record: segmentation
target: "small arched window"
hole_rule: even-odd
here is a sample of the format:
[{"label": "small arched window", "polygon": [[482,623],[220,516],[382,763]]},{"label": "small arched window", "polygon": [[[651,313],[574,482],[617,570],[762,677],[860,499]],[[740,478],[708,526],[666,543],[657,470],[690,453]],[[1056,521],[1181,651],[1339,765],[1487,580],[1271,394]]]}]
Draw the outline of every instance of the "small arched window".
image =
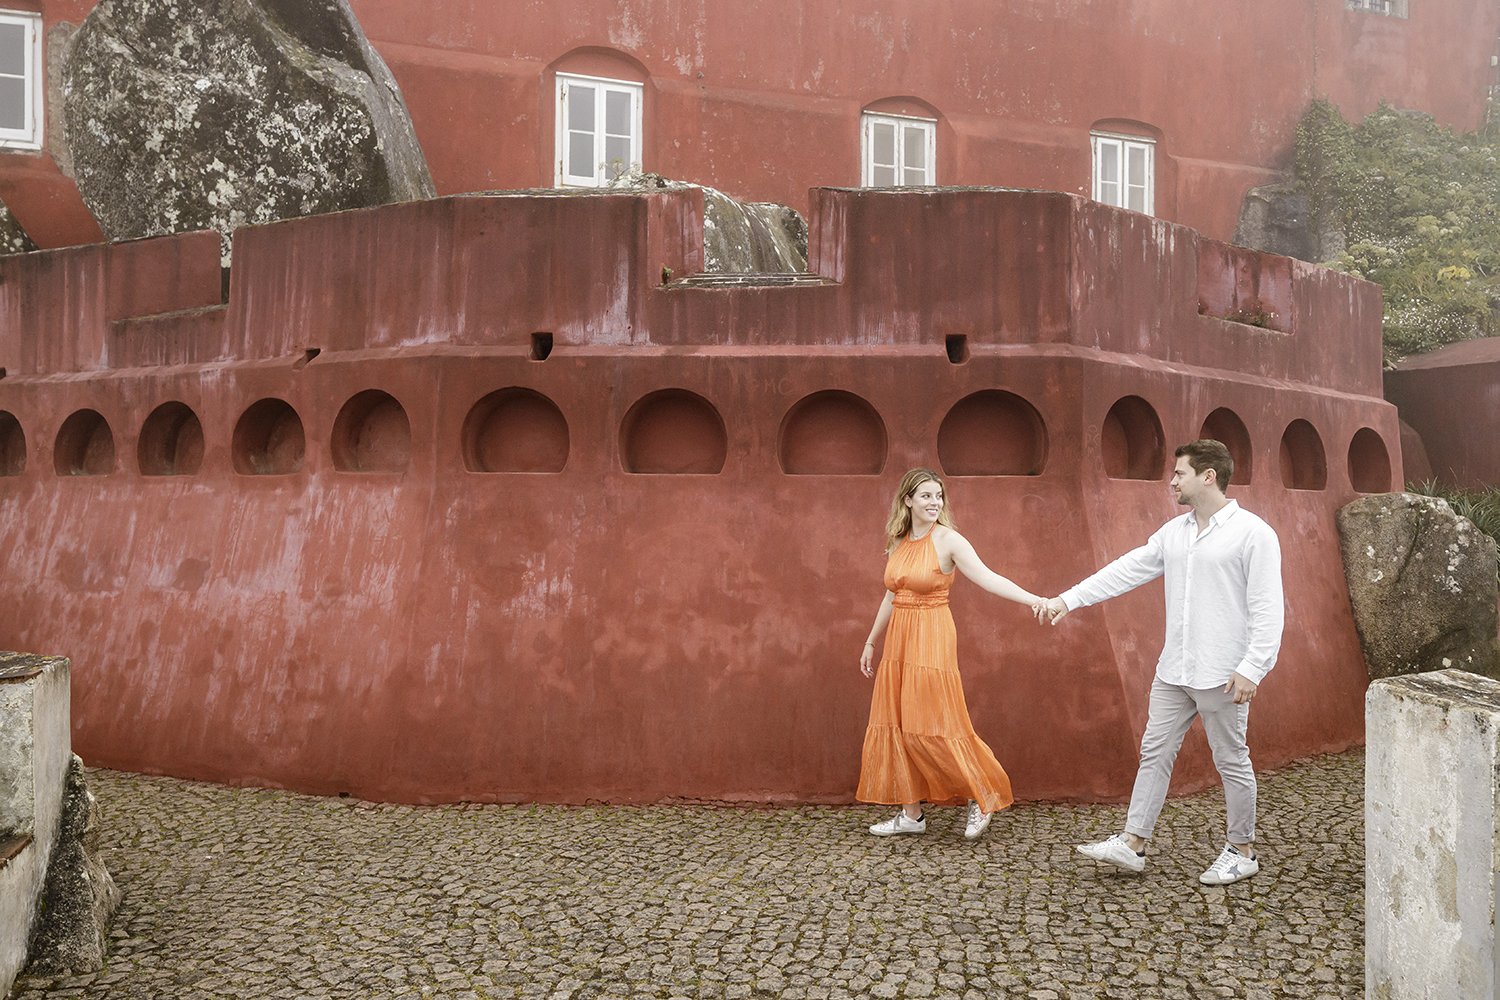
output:
[{"label": "small arched window", "polygon": [[861,184],[866,187],[929,186],[936,184],[936,159],[937,115],[926,103],[913,98],[887,98],[867,106],[861,116]]},{"label": "small arched window", "polygon": [[644,67],[628,55],[612,50],[587,47],[566,54],[549,67],[555,79],[555,132],[554,183],[559,186],[602,187],[626,171],[641,168],[644,160],[643,114],[647,76]]},{"label": "small arched window", "polygon": [[1155,208],[1156,139],[1150,135],[1119,131],[1097,125],[1091,133],[1093,170],[1092,197],[1101,203],[1153,215]]}]

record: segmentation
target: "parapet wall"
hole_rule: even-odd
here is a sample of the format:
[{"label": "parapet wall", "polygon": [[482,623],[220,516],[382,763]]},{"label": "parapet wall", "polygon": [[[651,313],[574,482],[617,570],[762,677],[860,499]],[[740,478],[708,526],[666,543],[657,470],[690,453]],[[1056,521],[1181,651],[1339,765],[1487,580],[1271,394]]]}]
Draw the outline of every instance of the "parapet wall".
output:
[{"label": "parapet wall", "polygon": [[[815,190],[809,276],[723,281],[702,277],[702,197],[695,192],[461,197],[307,219],[240,231],[225,303],[212,233],[0,259],[0,600],[19,612],[0,624],[0,644],[69,648],[75,664],[75,738],[99,765],[401,800],[739,798],[846,800],[853,791],[870,687],[857,673],[858,648],[881,596],[879,535],[896,477],[918,463],[945,469],[960,525],[992,567],[1037,591],[1054,594],[1138,542],[1175,511],[1163,487],[1173,444],[1209,433],[1227,441],[1240,468],[1230,492],[1282,532],[1291,620],[1281,662],[1258,702],[1251,742],[1267,764],[1359,740],[1365,675],[1344,592],[1333,513],[1347,499],[1401,482],[1396,417],[1380,396],[1379,289],[1328,271],[1211,242],[1184,228],[1056,194],[955,189],[921,192]],[[975,720],[1027,798],[1111,798],[1127,794],[1161,628],[1160,590],[1152,586],[1048,630],[963,583],[954,595],[963,667]],[[1212,772],[1205,747],[1185,751],[1180,787],[1202,784]]]}]

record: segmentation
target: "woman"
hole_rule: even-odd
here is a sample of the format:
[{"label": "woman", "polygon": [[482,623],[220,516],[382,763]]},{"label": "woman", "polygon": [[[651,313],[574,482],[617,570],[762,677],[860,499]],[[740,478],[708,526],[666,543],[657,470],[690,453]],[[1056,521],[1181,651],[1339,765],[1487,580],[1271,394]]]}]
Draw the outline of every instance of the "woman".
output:
[{"label": "woman", "polygon": [[[887,526],[886,593],[859,661],[865,677],[876,676],[857,798],[866,802],[903,805],[895,816],[868,829],[877,836],[925,833],[926,823],[921,803],[969,800],[965,838],[976,839],[986,831],[993,813],[1014,801],[1008,777],[988,746],[976,735],[969,718],[957,665],[956,634],[947,598],[955,569],[984,589],[1000,597],[1035,608],[1044,600],[988,569],[965,538],[955,530],[939,474],[919,467],[903,476]],[[890,624],[877,676],[872,664],[875,642]]]}]

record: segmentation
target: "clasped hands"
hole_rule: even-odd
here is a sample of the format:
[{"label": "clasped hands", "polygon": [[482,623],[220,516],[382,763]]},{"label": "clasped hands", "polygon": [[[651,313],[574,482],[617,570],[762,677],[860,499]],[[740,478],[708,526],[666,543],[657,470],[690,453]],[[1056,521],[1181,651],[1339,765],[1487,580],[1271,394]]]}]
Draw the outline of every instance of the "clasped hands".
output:
[{"label": "clasped hands", "polygon": [[1055,625],[1070,612],[1066,604],[1059,596],[1048,599],[1043,599],[1031,605],[1031,610],[1039,623]]}]

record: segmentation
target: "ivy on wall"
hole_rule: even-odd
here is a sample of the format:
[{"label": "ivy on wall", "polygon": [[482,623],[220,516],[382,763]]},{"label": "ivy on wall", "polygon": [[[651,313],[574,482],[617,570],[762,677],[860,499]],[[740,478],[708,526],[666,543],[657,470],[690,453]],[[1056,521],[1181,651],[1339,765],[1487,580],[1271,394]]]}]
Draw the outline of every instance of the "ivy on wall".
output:
[{"label": "ivy on wall", "polygon": [[1343,249],[1325,262],[1336,269],[1382,284],[1385,297],[1384,340],[1387,363],[1466,338],[1500,335],[1500,129],[1494,122],[1474,133],[1454,133],[1427,115],[1397,110],[1383,105],[1356,125],[1346,121],[1332,105],[1318,100],[1306,111],[1296,131],[1295,166],[1298,183],[1306,193],[1313,232],[1343,232]]}]

